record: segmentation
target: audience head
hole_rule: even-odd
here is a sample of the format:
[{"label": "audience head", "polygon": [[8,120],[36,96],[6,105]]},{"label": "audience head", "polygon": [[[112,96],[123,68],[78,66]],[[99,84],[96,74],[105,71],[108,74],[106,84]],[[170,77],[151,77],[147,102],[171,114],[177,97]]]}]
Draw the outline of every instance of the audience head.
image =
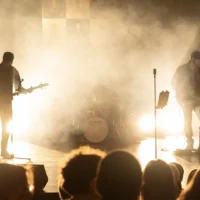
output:
[{"label": "audience head", "polygon": [[142,194],[144,200],[161,200],[159,199],[166,200],[164,199],[171,200],[176,198],[173,175],[169,165],[163,161],[161,160],[151,160],[147,165],[144,171],[143,177]]},{"label": "audience head", "polygon": [[79,149],[75,150],[68,154],[63,167],[61,168],[60,179],[60,183],[59,187],[70,195],[72,196],[81,195],[89,195],[94,193],[91,186],[92,182],[96,175],[96,171],[98,163],[104,154],[102,151],[93,149],[89,147],[85,146],[86,147],[80,147]]},{"label": "audience head", "polygon": [[171,162],[173,163],[169,163],[175,165],[179,172],[180,178],[181,183],[183,181],[184,171],[183,167],[178,163],[174,162]]},{"label": "audience head", "polygon": [[0,199],[5,200],[29,200],[31,197],[31,189],[29,186],[29,182],[26,169],[21,166],[12,165],[8,164],[0,164]]},{"label": "audience head", "polygon": [[98,167],[97,174],[96,187],[98,192],[102,197],[105,200],[118,199],[133,199],[131,200],[138,199],[138,198],[140,191],[142,177],[142,173],[140,165],[137,159],[131,154],[126,151],[121,150],[117,150],[108,154],[100,163]]},{"label": "audience head", "polygon": [[173,164],[169,164],[170,167],[172,171],[174,181],[174,185],[175,189],[176,197],[178,197],[180,193],[182,188],[181,187],[180,175],[178,170],[176,166]]},{"label": "audience head", "polygon": [[187,184],[189,184],[189,183],[193,177],[196,172],[197,172],[197,169],[193,169],[189,174],[187,180]]},{"label": "audience head", "polygon": [[199,190],[200,186],[200,171],[199,168],[193,176],[189,183],[186,187],[182,192],[179,199],[182,200],[199,200],[200,198],[200,188]]}]

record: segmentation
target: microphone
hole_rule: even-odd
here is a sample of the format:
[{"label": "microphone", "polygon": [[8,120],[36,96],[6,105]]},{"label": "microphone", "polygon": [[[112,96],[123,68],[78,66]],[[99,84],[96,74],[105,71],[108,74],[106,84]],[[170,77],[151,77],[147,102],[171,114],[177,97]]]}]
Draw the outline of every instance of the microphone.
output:
[{"label": "microphone", "polygon": [[153,70],[154,77],[156,75],[157,71],[158,70],[154,69]]}]

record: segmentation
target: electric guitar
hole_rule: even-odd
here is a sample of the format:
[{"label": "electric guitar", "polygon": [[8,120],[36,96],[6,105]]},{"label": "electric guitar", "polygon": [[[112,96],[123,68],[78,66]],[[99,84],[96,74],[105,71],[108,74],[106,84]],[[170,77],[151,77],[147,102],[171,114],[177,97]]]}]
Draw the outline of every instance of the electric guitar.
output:
[{"label": "electric guitar", "polygon": [[13,93],[13,96],[18,96],[18,95],[31,93],[35,90],[38,89],[42,89],[48,86],[50,84],[46,83],[41,83],[43,84],[38,84],[40,85],[32,87],[25,89],[20,90],[22,91],[17,91]]}]

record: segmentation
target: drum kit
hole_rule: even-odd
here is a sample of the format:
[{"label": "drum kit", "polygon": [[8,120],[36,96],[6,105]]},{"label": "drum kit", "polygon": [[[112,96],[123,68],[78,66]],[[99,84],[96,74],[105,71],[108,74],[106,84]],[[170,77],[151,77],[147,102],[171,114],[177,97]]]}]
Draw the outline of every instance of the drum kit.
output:
[{"label": "drum kit", "polygon": [[86,107],[81,115],[82,116],[78,126],[81,133],[82,139],[84,138],[85,142],[92,143],[94,144],[101,143],[112,138],[121,138],[121,135],[119,130],[121,130],[120,126],[121,126],[123,118],[121,114],[119,104],[119,99],[115,93],[106,88],[101,86],[100,88],[95,88],[97,89],[92,92],[91,98],[88,98],[90,101],[86,103]]}]

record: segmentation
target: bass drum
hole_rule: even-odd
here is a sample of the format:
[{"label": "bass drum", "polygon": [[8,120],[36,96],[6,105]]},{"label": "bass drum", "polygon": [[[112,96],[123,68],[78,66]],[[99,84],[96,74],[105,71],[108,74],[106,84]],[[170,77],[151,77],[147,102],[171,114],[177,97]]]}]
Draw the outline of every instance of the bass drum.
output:
[{"label": "bass drum", "polygon": [[92,117],[88,119],[83,123],[83,125],[82,130],[85,137],[89,142],[94,143],[98,143],[103,142],[108,135],[108,126],[107,122],[103,119],[99,117]]}]

